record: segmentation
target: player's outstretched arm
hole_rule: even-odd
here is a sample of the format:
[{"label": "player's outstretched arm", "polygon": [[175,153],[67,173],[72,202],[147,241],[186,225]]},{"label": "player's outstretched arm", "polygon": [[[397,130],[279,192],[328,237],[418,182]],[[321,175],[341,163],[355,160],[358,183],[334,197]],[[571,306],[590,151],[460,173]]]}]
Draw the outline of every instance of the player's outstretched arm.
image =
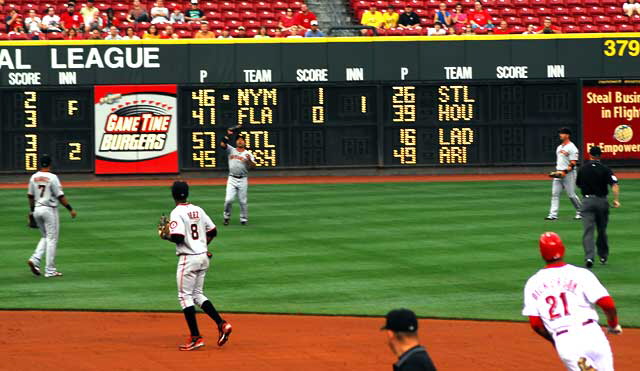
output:
[{"label": "player's outstretched arm", "polygon": [[599,299],[596,303],[603,311],[607,318],[608,332],[612,334],[617,335],[622,333],[622,329],[619,323],[615,303],[611,297],[612,296],[606,296]]},{"label": "player's outstretched arm", "polygon": [[69,211],[72,218],[75,218],[77,214],[77,212],[73,209],[64,195],[63,195],[59,197],[59,200],[64,207]]},{"label": "player's outstretched arm", "polygon": [[230,141],[230,137],[235,133],[231,130],[227,130],[227,134],[223,137],[223,139],[220,144],[221,147],[225,149],[227,148],[228,142]]},{"label": "player's outstretched arm", "polygon": [[529,316],[529,322],[533,330],[542,337],[550,342],[555,346],[555,343],[552,336],[551,335],[545,327],[543,322],[541,318],[537,316]]},{"label": "player's outstretched arm", "polygon": [[206,232],[207,240],[207,245],[209,245],[212,240],[217,236],[217,230],[215,227],[211,230]]}]

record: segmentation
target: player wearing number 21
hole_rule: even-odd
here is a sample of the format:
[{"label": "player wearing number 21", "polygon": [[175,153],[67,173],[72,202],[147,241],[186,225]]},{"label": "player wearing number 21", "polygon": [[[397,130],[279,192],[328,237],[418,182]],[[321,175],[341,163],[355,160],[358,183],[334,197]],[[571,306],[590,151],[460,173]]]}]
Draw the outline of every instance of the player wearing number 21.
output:
[{"label": "player wearing number 21", "polygon": [[535,332],[552,343],[566,368],[571,371],[595,370],[602,371],[614,371],[613,357],[610,345],[604,333],[598,324],[598,315],[594,306],[599,306],[606,314],[609,334],[622,334],[622,329],[619,325],[615,303],[605,288],[591,271],[568,264],[563,261],[565,250],[562,240],[555,232],[545,232],[539,239],[540,254],[547,264],[527,281],[524,291],[524,308],[522,314],[529,317],[529,321]]},{"label": "player wearing number 21", "polygon": [[41,275],[41,271],[40,266],[42,257],[46,252],[46,266],[44,274],[46,278],[63,276],[56,268],[55,261],[59,231],[58,203],[62,203],[69,211],[72,218],[76,218],[76,213],[68,202],[64,194],[58,176],[50,172],[52,159],[49,155],[43,154],[40,158],[40,170],[31,176],[28,187],[28,197],[30,209],[30,220],[34,221],[41,234],[41,238],[34,252],[27,262],[33,274],[37,276]]},{"label": "player wearing number 21", "polygon": [[242,225],[247,225],[248,221],[248,202],[247,198],[248,184],[248,170],[256,166],[254,155],[246,149],[246,142],[244,136],[238,134],[235,142],[236,148],[229,144],[230,137],[234,135],[233,130],[228,130],[226,135],[221,143],[221,147],[226,150],[228,157],[229,175],[227,183],[224,207],[224,225],[228,225],[230,220],[232,208],[232,204],[237,195],[240,206],[240,221]]}]

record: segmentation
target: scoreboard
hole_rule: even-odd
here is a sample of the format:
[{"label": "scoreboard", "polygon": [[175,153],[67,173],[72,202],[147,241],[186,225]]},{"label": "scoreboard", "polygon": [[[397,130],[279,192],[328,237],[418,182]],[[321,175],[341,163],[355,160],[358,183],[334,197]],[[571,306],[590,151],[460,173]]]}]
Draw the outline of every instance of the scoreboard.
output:
[{"label": "scoreboard", "polygon": [[[179,85],[177,91],[178,162],[180,170],[226,169],[226,156],[218,145],[228,128],[239,124],[259,168],[388,167],[504,165],[542,164],[553,161],[558,128],[564,126],[578,132],[580,117],[579,83],[566,81],[486,82],[458,82],[434,83],[400,81],[393,83],[259,84],[203,84]],[[0,149],[2,156],[0,172],[31,172],[37,169],[39,154],[52,154],[57,172],[89,172],[94,170],[95,152],[94,88],[68,88],[0,88]]]}]

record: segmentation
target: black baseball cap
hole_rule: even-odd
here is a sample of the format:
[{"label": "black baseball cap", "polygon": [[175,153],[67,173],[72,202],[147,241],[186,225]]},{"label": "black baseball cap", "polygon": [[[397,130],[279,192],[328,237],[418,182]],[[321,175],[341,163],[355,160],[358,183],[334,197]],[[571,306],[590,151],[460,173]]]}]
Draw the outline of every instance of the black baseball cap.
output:
[{"label": "black baseball cap", "polygon": [[571,135],[572,133],[570,129],[565,127],[564,127],[558,130],[559,135],[560,134],[566,134]]},{"label": "black baseball cap", "polygon": [[40,166],[44,168],[47,167],[49,167],[51,165],[52,161],[51,157],[47,154],[43,154],[40,158]]},{"label": "black baseball cap", "polygon": [[389,312],[386,316],[386,324],[380,329],[390,330],[394,332],[416,332],[418,329],[418,321],[415,313],[411,310],[402,308],[403,309],[396,309]]},{"label": "black baseball cap", "polygon": [[189,194],[189,187],[187,183],[182,181],[175,181],[173,184],[171,189],[173,198],[177,200],[183,200],[187,198]]},{"label": "black baseball cap", "polygon": [[596,146],[592,146],[589,151],[590,156],[599,157],[602,155],[602,151],[600,147]]}]

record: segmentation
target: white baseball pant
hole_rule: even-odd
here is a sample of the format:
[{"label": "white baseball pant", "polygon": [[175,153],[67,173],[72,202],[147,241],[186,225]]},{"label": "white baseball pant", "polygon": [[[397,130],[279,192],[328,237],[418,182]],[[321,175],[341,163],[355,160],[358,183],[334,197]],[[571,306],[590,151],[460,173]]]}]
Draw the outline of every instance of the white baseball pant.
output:
[{"label": "white baseball pant", "polygon": [[200,306],[209,299],[203,293],[205,277],[208,270],[210,261],[206,253],[194,255],[180,255],[177,270],[178,297],[182,310],[195,304]]},{"label": "white baseball pant", "polygon": [[559,209],[560,195],[563,189],[565,190],[577,213],[579,214],[581,210],[581,202],[576,193],[576,182],[577,174],[575,170],[570,172],[564,178],[554,178],[552,182],[552,190],[551,205],[549,213],[549,217],[557,217]]},{"label": "white baseball pant", "polygon": [[46,260],[45,275],[56,272],[55,260],[59,233],[59,217],[57,208],[44,206],[37,206],[34,210],[33,215],[41,234],[41,238],[35,250],[30,259],[39,267],[43,255],[46,253]]},{"label": "white baseball pant", "polygon": [[568,332],[554,336],[557,353],[569,371],[581,371],[580,362],[583,357],[586,365],[594,368],[599,371],[614,371],[613,356],[610,345],[603,331],[598,324],[595,322],[587,325],[572,327]]},{"label": "white baseball pant", "polygon": [[223,215],[224,219],[228,219],[231,217],[232,205],[237,195],[240,206],[240,222],[248,222],[248,202],[247,198],[248,182],[248,177],[240,178],[236,178],[229,175],[228,179],[225,198],[224,211]]}]

